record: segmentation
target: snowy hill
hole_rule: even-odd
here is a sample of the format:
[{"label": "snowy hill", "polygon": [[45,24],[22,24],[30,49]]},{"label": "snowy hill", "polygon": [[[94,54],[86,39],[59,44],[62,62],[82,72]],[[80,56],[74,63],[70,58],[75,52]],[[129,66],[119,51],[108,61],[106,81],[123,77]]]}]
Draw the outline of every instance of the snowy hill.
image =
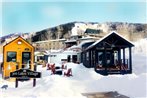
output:
[{"label": "snowy hill", "polygon": [[[48,28],[38,31],[37,31],[33,33],[31,32],[30,34],[26,33],[23,33],[30,36],[31,38],[27,39],[30,40],[33,42],[48,40],[53,39],[57,39],[68,38],[72,35],[84,35],[84,33],[86,30],[87,29],[95,29],[101,31],[98,33],[104,33],[104,35],[108,33],[108,32],[115,31],[123,35],[128,39],[132,41],[137,41],[138,39],[147,38],[147,24],[136,23],[132,23],[116,22],[106,22],[102,23],[94,22],[82,22],[74,21],[76,22],[71,22],[63,24],[61,24],[57,26]],[[23,34],[18,33],[16,34],[11,34],[7,36],[5,36],[0,38],[0,42],[2,43],[6,40],[4,39],[15,36],[21,35]],[[22,30],[21,32],[23,32]]]},{"label": "snowy hill", "polygon": [[33,42],[45,40],[54,39],[68,38],[72,35],[84,35],[87,28],[88,29],[95,29],[99,31],[98,34],[100,33],[107,34],[108,32],[115,31],[119,33],[125,37],[126,38],[132,41],[136,41],[140,39],[145,38],[147,37],[147,33],[146,30],[147,24],[133,23],[114,22],[106,22],[102,23],[94,22],[79,22],[75,21],[77,22],[71,22],[59,25],[59,26],[54,27],[45,29],[37,32],[33,34],[32,39]]},{"label": "snowy hill", "polygon": [[[146,86],[147,70],[147,54],[146,50],[147,42],[146,38],[141,40],[135,43],[135,46],[133,50],[133,74],[125,75],[113,75],[103,76],[94,72],[94,69],[88,69],[86,68],[81,64],[65,63],[69,67],[67,68],[72,68],[73,75],[72,77],[68,77],[55,75],[50,75],[51,73],[46,67],[42,68],[43,67],[39,64],[37,70],[42,73],[42,78],[38,79],[37,78],[37,83],[36,87],[32,88],[33,82],[32,80],[27,82],[19,82],[19,87],[17,88],[13,87],[16,85],[12,82],[10,82],[3,80],[0,76],[0,87],[5,84],[9,86],[7,90],[3,89],[0,89],[0,98],[51,98],[84,98],[86,97],[82,95],[82,93],[95,92],[113,91],[117,91],[119,93],[130,97],[131,98],[146,98],[147,96],[146,92],[147,92]],[[56,63],[56,65],[60,66],[62,64]]]}]

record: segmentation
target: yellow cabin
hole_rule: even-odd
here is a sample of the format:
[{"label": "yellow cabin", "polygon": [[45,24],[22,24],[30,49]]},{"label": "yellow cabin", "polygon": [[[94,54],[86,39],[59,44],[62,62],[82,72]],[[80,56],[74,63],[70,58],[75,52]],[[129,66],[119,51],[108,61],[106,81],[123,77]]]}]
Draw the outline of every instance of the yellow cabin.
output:
[{"label": "yellow cabin", "polygon": [[10,72],[12,72],[16,70],[17,69],[25,68],[28,67],[28,69],[34,70],[34,47],[21,37],[19,35],[19,37],[15,39],[9,43],[4,46],[3,49],[3,78],[5,79],[9,79],[10,75]]}]

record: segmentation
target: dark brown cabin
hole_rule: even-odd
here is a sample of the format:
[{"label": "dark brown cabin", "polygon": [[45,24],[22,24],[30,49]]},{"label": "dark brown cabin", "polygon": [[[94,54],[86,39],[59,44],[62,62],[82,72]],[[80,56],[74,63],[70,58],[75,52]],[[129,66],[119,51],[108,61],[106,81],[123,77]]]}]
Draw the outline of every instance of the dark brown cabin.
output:
[{"label": "dark brown cabin", "polygon": [[[111,33],[110,33],[101,39],[93,43],[86,48],[81,54],[82,60],[81,60],[84,66],[88,68],[94,68],[96,72],[104,75],[113,74],[127,74],[132,73],[132,52],[131,48],[134,46],[131,42],[127,40],[117,33],[113,32]],[[129,56],[127,57],[126,53],[128,53]],[[125,50],[129,49],[128,50],[128,51]]]}]

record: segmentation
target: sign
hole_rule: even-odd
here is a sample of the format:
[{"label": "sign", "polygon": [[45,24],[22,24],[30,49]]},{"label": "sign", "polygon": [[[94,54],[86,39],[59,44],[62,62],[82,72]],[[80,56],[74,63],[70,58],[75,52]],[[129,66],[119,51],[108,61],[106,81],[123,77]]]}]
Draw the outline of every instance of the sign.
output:
[{"label": "sign", "polygon": [[39,72],[33,71],[29,69],[20,69],[18,70],[17,70],[13,72],[10,73],[10,77],[13,77],[19,79],[23,79],[36,78],[40,78],[41,77],[41,73]]}]

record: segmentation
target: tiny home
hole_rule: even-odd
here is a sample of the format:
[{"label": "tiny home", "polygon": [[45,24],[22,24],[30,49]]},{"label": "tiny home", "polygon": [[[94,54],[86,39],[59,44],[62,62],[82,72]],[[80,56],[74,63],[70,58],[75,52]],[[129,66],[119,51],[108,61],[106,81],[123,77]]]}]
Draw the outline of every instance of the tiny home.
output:
[{"label": "tiny home", "polygon": [[[82,51],[82,61],[84,66],[88,68],[94,68],[96,72],[104,75],[111,74],[123,74],[132,73],[132,52],[131,48],[134,46],[131,42],[127,40],[117,33],[115,32],[111,32],[113,33],[110,33],[101,39],[93,43],[90,44],[92,45],[87,44],[88,46],[87,48]],[[126,55],[126,49],[128,49],[129,58],[127,60]]]},{"label": "tiny home", "polygon": [[78,63],[79,61],[79,52],[74,51],[70,50],[64,50],[66,51],[58,52],[51,52],[50,54],[46,55],[45,56],[45,60],[49,63],[56,63],[69,62]]},{"label": "tiny home", "polygon": [[33,70],[34,68],[34,47],[21,37],[20,36],[18,37],[7,44],[3,47],[3,67],[2,74],[4,75],[2,75],[4,79],[8,79],[10,76],[10,72],[12,72],[16,70],[16,69],[20,69],[26,67],[30,67],[28,68]]}]

